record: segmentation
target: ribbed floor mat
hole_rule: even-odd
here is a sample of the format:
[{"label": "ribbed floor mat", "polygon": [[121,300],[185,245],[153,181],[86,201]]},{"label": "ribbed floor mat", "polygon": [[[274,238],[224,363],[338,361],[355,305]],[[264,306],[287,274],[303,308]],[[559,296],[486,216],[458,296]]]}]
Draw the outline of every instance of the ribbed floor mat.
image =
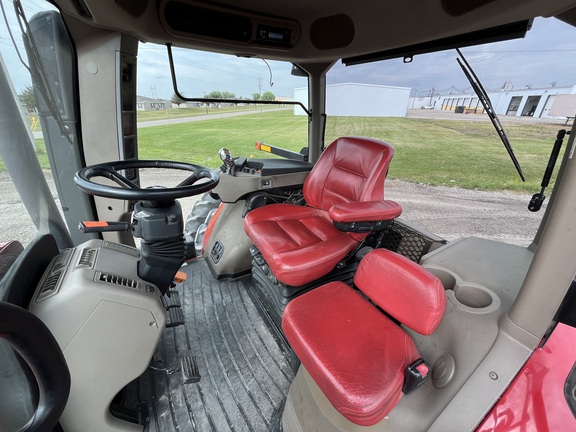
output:
[{"label": "ribbed floor mat", "polygon": [[[193,431],[280,431],[280,418],[293,373],[284,355],[254,305],[243,283],[250,283],[250,278],[234,281],[215,281],[203,259],[183,268],[187,275],[187,281],[177,287],[186,324],[166,329],[149,368],[140,379],[130,385],[126,393],[128,406],[139,402],[148,407],[147,430],[152,432]],[[183,384],[180,359],[189,355],[195,356],[201,376],[199,383]]]}]

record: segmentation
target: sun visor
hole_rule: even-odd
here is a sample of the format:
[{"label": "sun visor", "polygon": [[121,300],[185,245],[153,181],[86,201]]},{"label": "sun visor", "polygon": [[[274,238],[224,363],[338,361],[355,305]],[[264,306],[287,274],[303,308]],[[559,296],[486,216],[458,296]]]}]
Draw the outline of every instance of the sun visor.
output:
[{"label": "sun visor", "polygon": [[451,49],[484,44],[525,37],[527,31],[531,28],[532,20],[525,20],[491,28],[435,40],[373,53],[356,56],[342,59],[343,64],[349,66],[403,57],[409,59],[416,55],[423,54]]}]

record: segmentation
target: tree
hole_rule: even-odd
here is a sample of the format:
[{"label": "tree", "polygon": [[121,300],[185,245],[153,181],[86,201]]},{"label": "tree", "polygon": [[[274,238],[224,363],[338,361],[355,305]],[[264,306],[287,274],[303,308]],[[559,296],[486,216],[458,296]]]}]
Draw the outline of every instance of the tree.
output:
[{"label": "tree", "polygon": [[222,92],[218,91],[213,91],[211,92],[206,94],[205,97],[205,98],[212,99],[222,99]]},{"label": "tree", "polygon": [[36,103],[34,91],[32,85],[27,85],[24,90],[23,89],[19,95],[18,95],[21,103],[25,106],[28,111],[31,112],[36,108]]},{"label": "tree", "polygon": [[213,91],[205,95],[205,98],[214,99],[235,99],[236,97],[235,93],[227,91]]},{"label": "tree", "polygon": [[265,101],[274,101],[276,98],[274,94],[272,92],[268,91],[263,94],[262,95],[261,99]]},{"label": "tree", "polygon": [[252,94],[252,99],[255,100],[260,100],[260,94],[256,92]]},{"label": "tree", "polygon": [[175,93],[173,93],[173,95],[171,99],[171,103],[179,106],[180,104],[184,103],[184,100],[181,98]]}]

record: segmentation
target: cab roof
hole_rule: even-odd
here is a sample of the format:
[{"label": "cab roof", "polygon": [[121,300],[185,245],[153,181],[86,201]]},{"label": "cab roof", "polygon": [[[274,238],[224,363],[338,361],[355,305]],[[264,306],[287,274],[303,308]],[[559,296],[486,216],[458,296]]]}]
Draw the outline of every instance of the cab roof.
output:
[{"label": "cab roof", "polygon": [[340,0],[223,0],[218,2],[194,0],[53,0],[68,19],[74,18],[96,27],[105,28],[131,35],[143,41],[239,55],[305,63],[328,62],[343,59],[346,64],[401,56],[523,36],[533,18],[555,16],[568,22],[576,23],[576,0],[468,0],[364,0],[360,1]]}]

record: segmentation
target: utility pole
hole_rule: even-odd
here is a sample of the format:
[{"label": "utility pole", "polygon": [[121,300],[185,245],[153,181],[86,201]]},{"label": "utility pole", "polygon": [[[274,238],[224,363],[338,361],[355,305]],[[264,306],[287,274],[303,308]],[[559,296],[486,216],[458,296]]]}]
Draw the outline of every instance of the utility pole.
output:
[{"label": "utility pole", "polygon": [[151,86],[150,89],[151,94],[153,99],[156,99],[157,97],[157,93],[156,88],[155,86]]},{"label": "utility pole", "polygon": [[410,108],[414,109],[414,103],[417,96],[418,89],[419,85],[419,83],[417,83],[412,101],[412,107]]},{"label": "utility pole", "polygon": [[262,90],[263,84],[262,85],[263,77],[262,79],[261,77],[257,79],[259,91],[259,95],[261,99],[262,94]]}]

